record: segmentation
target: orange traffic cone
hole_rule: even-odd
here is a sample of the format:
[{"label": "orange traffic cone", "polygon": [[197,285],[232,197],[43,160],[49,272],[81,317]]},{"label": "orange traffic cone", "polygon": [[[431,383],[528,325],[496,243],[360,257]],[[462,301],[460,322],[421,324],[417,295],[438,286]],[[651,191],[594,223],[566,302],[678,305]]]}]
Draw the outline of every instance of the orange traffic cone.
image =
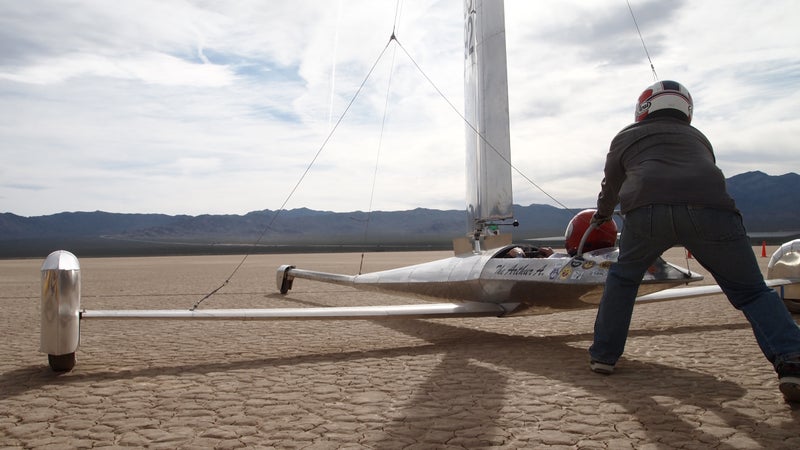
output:
[{"label": "orange traffic cone", "polygon": [[761,257],[766,258],[767,254],[766,253],[766,242],[764,241],[762,241],[762,250]]}]

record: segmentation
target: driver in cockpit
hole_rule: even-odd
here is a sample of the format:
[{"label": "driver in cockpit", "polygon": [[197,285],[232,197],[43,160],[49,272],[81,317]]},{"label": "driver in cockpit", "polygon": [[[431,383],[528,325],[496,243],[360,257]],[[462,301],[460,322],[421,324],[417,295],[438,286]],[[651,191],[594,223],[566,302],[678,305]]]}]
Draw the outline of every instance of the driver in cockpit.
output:
[{"label": "driver in cockpit", "polygon": [[507,258],[525,258],[526,256],[524,250],[520,247],[514,247],[510,249],[509,249],[505,256]]},{"label": "driver in cockpit", "polygon": [[549,247],[541,247],[537,248],[533,247],[528,247],[527,251],[521,247],[517,246],[512,248],[507,251],[503,257],[508,258],[546,258],[553,254],[553,250]]}]

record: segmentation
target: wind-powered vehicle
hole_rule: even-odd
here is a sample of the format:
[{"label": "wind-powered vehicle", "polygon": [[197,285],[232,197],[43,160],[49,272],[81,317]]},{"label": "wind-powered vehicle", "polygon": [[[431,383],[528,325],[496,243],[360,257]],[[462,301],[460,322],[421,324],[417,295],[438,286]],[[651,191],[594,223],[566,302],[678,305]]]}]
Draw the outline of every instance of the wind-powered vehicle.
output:
[{"label": "wind-powered vehicle", "polygon": [[[589,226],[590,211],[582,211],[569,222],[565,238],[569,254],[544,256],[532,249],[522,258],[508,259],[509,252],[517,246],[527,250],[530,246],[511,243],[511,235],[494,234],[500,225],[513,225],[512,199],[507,71],[503,5],[501,1],[465,1],[465,97],[468,224],[471,228],[467,236],[454,241],[455,256],[433,262],[378,272],[355,275],[334,274],[302,269],[287,264],[278,268],[277,283],[280,293],[287,294],[297,278],[342,284],[365,290],[377,290],[437,299],[456,300],[461,303],[439,304],[438,313],[510,316],[548,313],[563,310],[590,307],[599,302],[609,266],[617,259],[618,251],[614,246],[617,231],[612,221],[596,231]],[[689,290],[646,296],[653,293],[703,278],[659,258],[645,276],[639,291],[640,301],[669,299],[689,294]],[[406,313],[432,314],[434,304],[401,309],[385,308],[385,314]]]},{"label": "wind-powered vehicle", "polygon": [[[354,275],[336,274],[302,269],[289,265],[279,266],[276,277],[277,289],[287,295],[297,278],[348,285],[355,288],[403,294],[449,302],[386,306],[249,309],[129,310],[80,310],[80,271],[77,259],[69,252],[57,251],[48,256],[42,268],[41,351],[48,354],[50,366],[55,372],[73,369],[79,341],[79,322],[84,319],[241,319],[258,320],[337,319],[372,319],[394,317],[411,317],[518,316],[594,307],[599,301],[609,268],[619,254],[615,248],[616,228],[594,229],[589,226],[588,212],[579,213],[569,223],[565,237],[570,254],[541,255],[530,252],[521,258],[509,258],[509,252],[516,247],[531,250],[530,245],[512,243],[511,236],[494,232],[502,225],[513,225],[507,73],[503,1],[466,0],[465,6],[465,93],[468,234],[454,241],[454,256],[446,259],[384,271]],[[720,292],[719,286],[674,288],[703,278],[659,258],[645,276],[637,301],[654,301],[707,295]],[[780,286],[783,300],[800,298],[800,239],[783,245],[769,261],[770,279],[773,271],[782,278],[767,280],[770,286]]]}]

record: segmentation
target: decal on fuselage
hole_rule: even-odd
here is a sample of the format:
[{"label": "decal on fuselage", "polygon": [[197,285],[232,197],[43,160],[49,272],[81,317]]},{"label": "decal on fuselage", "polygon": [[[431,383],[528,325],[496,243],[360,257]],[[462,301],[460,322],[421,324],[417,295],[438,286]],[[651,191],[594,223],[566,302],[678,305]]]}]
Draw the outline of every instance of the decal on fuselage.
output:
[{"label": "decal on fuselage", "polygon": [[532,281],[538,279],[555,281],[559,283],[572,281],[591,282],[603,282],[612,264],[607,255],[590,255],[591,260],[578,257],[568,258],[561,257],[557,258],[520,257],[514,258],[503,257],[493,258],[493,264],[488,265],[483,272],[491,278],[499,279],[528,280]]}]

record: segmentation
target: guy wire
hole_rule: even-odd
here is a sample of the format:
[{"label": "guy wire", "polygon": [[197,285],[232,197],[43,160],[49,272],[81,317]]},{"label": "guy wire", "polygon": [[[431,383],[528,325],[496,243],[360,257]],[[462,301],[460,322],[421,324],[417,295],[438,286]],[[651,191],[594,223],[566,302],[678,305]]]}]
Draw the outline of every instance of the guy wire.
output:
[{"label": "guy wire", "polygon": [[274,212],[270,221],[262,230],[258,238],[253,244],[232,272],[221,285],[216,288],[195,303],[189,310],[194,311],[198,306],[228,284],[257,246],[274,223],[286,206],[309,172],[339,126],[370,78],[374,70],[378,63],[382,58],[392,40],[391,38],[386,44],[378,56],[360,85],[333,127],[328,134],[312,159],[300,177],[283,202],[279,209]]},{"label": "guy wire", "polygon": [[[396,56],[396,46],[393,51],[389,74],[383,115],[374,171],[370,196],[369,206],[365,223],[362,241],[365,245],[366,243],[368,232],[372,211],[376,183],[378,172],[380,156],[388,108],[388,104],[390,95],[393,72]],[[396,4],[395,16],[393,25],[392,36],[389,41],[393,40],[397,43],[396,35],[402,10],[402,1],[398,0]],[[365,254],[362,250],[358,274],[362,273]]]},{"label": "guy wire", "polygon": [[475,128],[458,109],[441,91],[422,69],[398,40],[397,43],[415,67],[439,95],[450,107],[477,136],[484,142],[512,169],[521,176],[528,182],[553,201],[567,211],[573,211],[546,191],[527,176],[502,154],[497,149],[488,139]]},{"label": "guy wire", "polygon": [[626,2],[638,34],[639,36],[652,71],[654,77],[654,81],[658,81],[658,77],[644,40],[629,0],[626,0]]},{"label": "guy wire", "polygon": [[[367,236],[372,212],[376,184],[378,172],[382,145],[388,111],[396,54],[396,45],[393,50],[391,63],[390,67],[385,99],[384,108],[376,156],[369,202],[362,241],[366,245]],[[365,252],[362,250],[358,274],[362,273]],[[399,45],[393,30],[392,39]]]}]

